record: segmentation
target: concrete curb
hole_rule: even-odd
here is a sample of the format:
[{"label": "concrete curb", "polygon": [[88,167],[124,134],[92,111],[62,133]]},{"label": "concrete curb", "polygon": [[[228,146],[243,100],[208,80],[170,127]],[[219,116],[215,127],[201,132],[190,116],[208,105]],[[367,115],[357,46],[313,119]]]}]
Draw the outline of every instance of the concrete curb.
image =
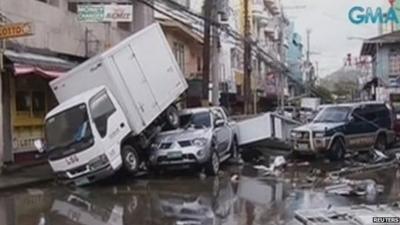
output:
[{"label": "concrete curb", "polygon": [[[10,182],[5,182],[8,184],[1,184],[0,182],[0,191],[4,191],[14,189],[24,188],[48,182],[55,180],[55,178],[53,177],[35,178],[22,178],[18,177],[13,179],[15,180]],[[20,181],[17,180],[20,179]],[[1,181],[1,177],[0,179]]]},{"label": "concrete curb", "polygon": [[47,160],[42,160],[44,161],[35,161],[31,163],[27,164],[19,165],[3,165],[2,170],[2,174],[5,175],[10,174],[21,171],[25,169],[33,168],[34,167],[47,164],[48,163]]}]

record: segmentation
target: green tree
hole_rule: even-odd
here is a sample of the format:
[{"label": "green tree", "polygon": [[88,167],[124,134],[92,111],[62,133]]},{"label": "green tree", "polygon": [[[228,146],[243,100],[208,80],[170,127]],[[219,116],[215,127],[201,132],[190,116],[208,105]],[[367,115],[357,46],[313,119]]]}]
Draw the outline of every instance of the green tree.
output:
[{"label": "green tree", "polygon": [[320,96],[323,102],[326,103],[332,103],[333,101],[333,97],[331,92],[326,88],[322,86],[318,86],[320,85],[314,87],[316,93],[317,92]]}]

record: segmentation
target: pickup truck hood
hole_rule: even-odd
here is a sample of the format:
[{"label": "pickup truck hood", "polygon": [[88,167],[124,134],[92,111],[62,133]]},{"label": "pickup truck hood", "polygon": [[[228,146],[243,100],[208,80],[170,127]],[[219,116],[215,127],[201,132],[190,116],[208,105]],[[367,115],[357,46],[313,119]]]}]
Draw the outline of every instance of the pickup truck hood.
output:
[{"label": "pickup truck hood", "polygon": [[341,126],[345,124],[344,122],[339,122],[335,123],[311,123],[295,128],[294,131],[310,131],[308,130],[317,131],[321,131],[330,130]]},{"label": "pickup truck hood", "polygon": [[211,135],[211,128],[199,129],[190,128],[188,129],[178,129],[176,130],[163,132],[158,135],[157,140],[160,142],[171,142],[179,140],[191,140],[195,138],[199,138],[203,137],[207,138],[210,133]]}]

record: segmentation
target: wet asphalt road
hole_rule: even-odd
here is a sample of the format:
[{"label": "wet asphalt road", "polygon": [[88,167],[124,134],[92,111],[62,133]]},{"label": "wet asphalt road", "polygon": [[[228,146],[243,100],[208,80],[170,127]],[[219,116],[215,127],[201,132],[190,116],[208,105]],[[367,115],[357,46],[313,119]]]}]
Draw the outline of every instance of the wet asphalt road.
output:
[{"label": "wet asphalt road", "polygon": [[[215,224],[244,225],[279,224],[292,224],[295,210],[336,206],[344,206],[354,204],[381,204],[400,200],[400,171],[396,169],[388,169],[371,173],[366,173],[353,177],[360,179],[371,178],[384,185],[384,191],[381,195],[354,197],[346,197],[325,193],[322,184],[310,176],[312,170],[317,168],[321,171],[334,170],[344,166],[340,164],[324,163],[319,160],[307,166],[290,166],[276,176],[264,176],[262,171],[255,170],[251,165],[238,166],[232,165],[225,166],[222,173],[217,177],[200,178],[198,174],[177,172],[171,173],[161,176],[153,176],[133,179],[120,176],[106,182],[83,188],[64,187],[58,184],[49,184],[41,187],[19,190],[12,192],[0,193],[0,225],[7,225],[114,225],[164,225],[173,224],[180,225]],[[231,178],[233,174],[238,174],[239,179],[235,181]]]}]

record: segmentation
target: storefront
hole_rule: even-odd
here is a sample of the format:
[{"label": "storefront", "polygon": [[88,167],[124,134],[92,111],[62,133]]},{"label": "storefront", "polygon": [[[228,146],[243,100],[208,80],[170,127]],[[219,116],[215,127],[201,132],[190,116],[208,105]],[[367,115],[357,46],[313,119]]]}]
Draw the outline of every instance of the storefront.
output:
[{"label": "storefront", "polygon": [[75,64],[59,58],[29,53],[20,53],[8,50],[5,52],[6,60],[6,73],[2,76],[3,114],[3,128],[4,152],[5,162],[11,162],[22,163],[33,160],[36,152],[33,144],[34,140],[44,137],[44,117],[47,112],[58,104],[48,84],[51,80],[63,75],[68,70],[72,68]]}]

